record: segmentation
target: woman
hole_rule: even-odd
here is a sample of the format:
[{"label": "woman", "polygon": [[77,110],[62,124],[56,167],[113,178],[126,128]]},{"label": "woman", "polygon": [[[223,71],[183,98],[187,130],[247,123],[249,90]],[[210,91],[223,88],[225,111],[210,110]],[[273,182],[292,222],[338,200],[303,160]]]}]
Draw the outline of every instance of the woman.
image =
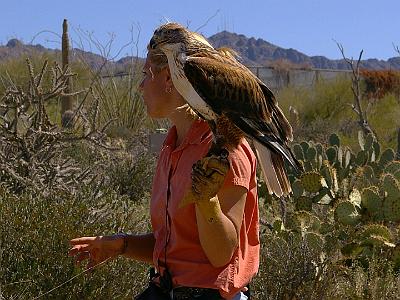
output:
[{"label": "woman", "polygon": [[[72,248],[69,255],[76,256],[77,262],[89,258],[89,267],[107,259],[120,255],[152,264],[161,276],[154,276],[154,282],[175,299],[247,299],[243,292],[253,276],[257,273],[259,261],[258,211],[256,185],[256,159],[245,138],[238,147],[229,153],[229,163],[217,158],[203,159],[211,146],[212,135],[207,123],[196,118],[191,110],[186,107],[184,99],[174,88],[166,58],[162,53],[150,49],[143,69],[144,77],[140,87],[149,116],[153,118],[168,118],[173,125],[168,134],[161,150],[153,182],[150,211],[153,232],[139,235],[121,235],[90,237],[83,237],[71,240]],[[192,186],[201,196],[196,202],[182,207],[179,204],[185,194]],[[211,178],[204,175],[208,171],[201,168],[216,170]],[[196,171],[192,171],[192,167],[198,160]]]}]

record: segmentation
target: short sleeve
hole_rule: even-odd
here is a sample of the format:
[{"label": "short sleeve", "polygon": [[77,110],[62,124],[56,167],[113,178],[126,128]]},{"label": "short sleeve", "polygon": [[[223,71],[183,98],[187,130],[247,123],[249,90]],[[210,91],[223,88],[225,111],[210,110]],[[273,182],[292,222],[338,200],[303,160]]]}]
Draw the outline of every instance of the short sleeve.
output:
[{"label": "short sleeve", "polygon": [[223,187],[236,186],[242,186],[249,190],[250,184],[253,168],[253,157],[249,153],[247,148],[248,144],[247,143],[241,143],[237,148],[230,152],[228,157],[230,164],[230,169],[227,174],[224,183]]}]

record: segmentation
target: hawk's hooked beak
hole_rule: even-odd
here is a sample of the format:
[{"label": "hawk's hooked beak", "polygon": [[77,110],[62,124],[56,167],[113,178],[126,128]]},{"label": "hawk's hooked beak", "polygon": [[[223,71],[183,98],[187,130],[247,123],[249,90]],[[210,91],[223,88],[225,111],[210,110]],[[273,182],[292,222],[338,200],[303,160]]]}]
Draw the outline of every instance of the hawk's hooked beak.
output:
[{"label": "hawk's hooked beak", "polygon": [[167,41],[158,37],[153,36],[150,41],[149,44],[150,48],[154,50],[155,49],[161,45],[165,44]]}]

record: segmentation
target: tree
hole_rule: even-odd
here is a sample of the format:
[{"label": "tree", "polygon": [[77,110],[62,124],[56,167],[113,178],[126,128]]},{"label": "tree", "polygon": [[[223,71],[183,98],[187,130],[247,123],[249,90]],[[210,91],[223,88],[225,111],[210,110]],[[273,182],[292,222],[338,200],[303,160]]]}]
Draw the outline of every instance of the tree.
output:
[{"label": "tree", "polygon": [[350,68],[352,72],[352,78],[351,76],[352,84],[352,90],[354,98],[354,103],[351,105],[353,110],[357,115],[359,120],[358,122],[361,128],[365,135],[371,134],[374,140],[377,140],[376,136],[374,132],[370,126],[368,122],[366,110],[362,107],[362,93],[360,84],[361,80],[360,71],[360,62],[363,54],[363,50],[360,52],[358,60],[355,62],[352,57],[351,60],[345,56],[343,47],[340,43],[336,42],[337,45],[341,53],[343,58]]}]

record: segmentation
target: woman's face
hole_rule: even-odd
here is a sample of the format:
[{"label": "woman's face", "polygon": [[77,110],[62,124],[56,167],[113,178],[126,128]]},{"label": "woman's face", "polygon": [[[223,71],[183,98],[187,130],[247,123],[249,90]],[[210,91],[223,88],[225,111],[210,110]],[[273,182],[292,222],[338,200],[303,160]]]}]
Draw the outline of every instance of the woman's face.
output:
[{"label": "woman's face", "polygon": [[177,107],[173,105],[173,100],[171,96],[172,82],[169,73],[168,68],[164,68],[157,72],[156,66],[147,57],[143,70],[144,77],[139,87],[142,92],[145,105],[146,105],[148,115],[153,118],[165,118]]}]

